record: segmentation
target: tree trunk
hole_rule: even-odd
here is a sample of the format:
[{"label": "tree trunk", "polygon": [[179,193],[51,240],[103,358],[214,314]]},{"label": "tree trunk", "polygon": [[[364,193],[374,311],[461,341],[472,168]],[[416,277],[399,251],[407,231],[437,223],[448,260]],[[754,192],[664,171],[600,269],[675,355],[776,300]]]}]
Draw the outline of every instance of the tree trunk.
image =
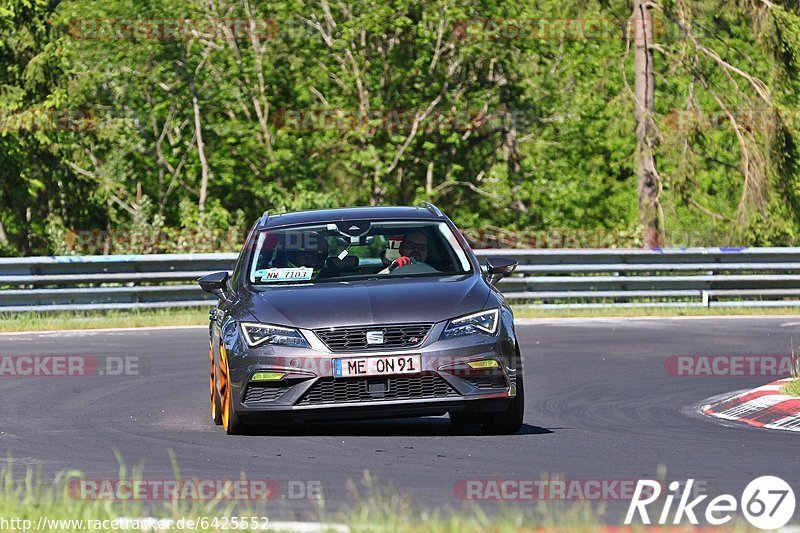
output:
[{"label": "tree trunk", "polygon": [[209,168],[204,149],[204,143],[202,135],[202,131],[199,102],[195,88],[195,81],[191,78],[190,85],[197,145],[198,155],[201,165],[201,184],[198,203],[198,208],[200,216],[200,224],[202,224],[204,216],[209,176]]},{"label": "tree trunk", "polygon": [[[521,156],[519,149],[516,124],[512,121],[505,135],[504,150],[504,158],[508,169],[508,173],[512,186],[511,191],[513,200],[510,206],[513,210],[524,214],[528,213],[528,207],[520,197],[523,178],[521,168]],[[480,184],[475,185],[480,186]]]},{"label": "tree trunk", "polygon": [[426,201],[432,201],[433,189],[433,177],[434,165],[432,161],[428,165],[426,175]]},{"label": "tree trunk", "polygon": [[0,220],[0,246],[9,246],[10,242],[8,238],[7,233],[4,226],[2,222],[2,220]]},{"label": "tree trunk", "polygon": [[32,240],[33,232],[31,228],[32,216],[32,211],[30,207],[24,207],[24,219],[22,251],[22,256],[27,256],[31,255],[32,249]]},{"label": "tree trunk", "polygon": [[381,178],[381,167],[377,165],[373,172],[372,187],[370,193],[369,206],[378,206],[382,199],[383,194],[383,190]]},{"label": "tree trunk", "polygon": [[644,243],[646,247],[653,248],[661,247],[662,243],[661,227],[659,217],[659,202],[660,184],[653,153],[656,137],[653,120],[654,112],[653,21],[651,8],[648,0],[634,0],[634,8],[632,19],[635,50],[634,55],[635,85],[634,89],[637,151],[636,170],[637,174],[638,212],[639,221],[644,229]]}]

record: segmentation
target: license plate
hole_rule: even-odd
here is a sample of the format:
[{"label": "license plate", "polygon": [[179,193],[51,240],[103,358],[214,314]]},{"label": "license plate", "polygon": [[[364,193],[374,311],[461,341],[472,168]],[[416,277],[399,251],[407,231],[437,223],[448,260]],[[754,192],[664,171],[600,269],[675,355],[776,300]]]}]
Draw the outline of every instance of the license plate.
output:
[{"label": "license plate", "polygon": [[406,374],[419,374],[421,369],[420,360],[420,355],[407,355],[401,356],[359,357],[357,358],[333,359],[333,372],[335,378],[363,376],[372,376]]}]

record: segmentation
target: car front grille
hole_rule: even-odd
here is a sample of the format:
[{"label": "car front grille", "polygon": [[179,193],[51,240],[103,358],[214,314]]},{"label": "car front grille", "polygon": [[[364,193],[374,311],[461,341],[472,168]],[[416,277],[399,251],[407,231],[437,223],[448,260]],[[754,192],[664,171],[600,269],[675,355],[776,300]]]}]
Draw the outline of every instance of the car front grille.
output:
[{"label": "car front grille", "polygon": [[[306,393],[297,405],[313,405],[366,402],[456,397],[460,396],[445,380],[436,375],[424,375],[415,377],[363,378],[346,378],[342,379],[326,378],[319,379]],[[385,392],[369,392],[369,382],[376,383],[384,382],[387,386]]]},{"label": "car front grille", "polygon": [[[341,352],[371,350],[380,350],[417,347],[421,345],[432,327],[431,323],[417,323],[415,324],[380,325],[365,327],[344,327],[320,329],[313,331],[332,352]],[[367,344],[367,332],[382,332],[384,342],[379,344]]]},{"label": "car front grille", "polygon": [[247,387],[244,398],[243,404],[248,407],[257,407],[272,403],[290,390],[293,384],[254,384],[250,383]]}]

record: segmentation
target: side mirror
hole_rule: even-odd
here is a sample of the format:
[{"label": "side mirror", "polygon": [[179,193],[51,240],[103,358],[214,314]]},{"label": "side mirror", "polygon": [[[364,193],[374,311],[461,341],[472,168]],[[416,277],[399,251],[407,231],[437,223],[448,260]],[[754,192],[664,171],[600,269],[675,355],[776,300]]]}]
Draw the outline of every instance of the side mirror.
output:
[{"label": "side mirror", "polygon": [[198,283],[202,290],[213,294],[221,299],[225,299],[227,295],[229,272],[217,272],[215,273],[209,274],[198,279]]},{"label": "side mirror", "polygon": [[512,259],[500,257],[489,257],[486,261],[488,272],[488,279],[489,283],[494,284],[496,283],[504,277],[509,275],[514,272],[518,264],[518,261]]}]

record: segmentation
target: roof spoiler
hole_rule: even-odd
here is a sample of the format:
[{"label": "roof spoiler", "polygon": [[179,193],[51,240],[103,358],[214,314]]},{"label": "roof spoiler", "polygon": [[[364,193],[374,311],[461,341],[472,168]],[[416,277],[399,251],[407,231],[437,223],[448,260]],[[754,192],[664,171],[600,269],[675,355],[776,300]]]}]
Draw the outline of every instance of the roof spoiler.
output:
[{"label": "roof spoiler", "polygon": [[416,207],[424,208],[426,209],[433,214],[438,217],[444,217],[444,215],[436,206],[429,202],[424,202],[420,204]]}]

